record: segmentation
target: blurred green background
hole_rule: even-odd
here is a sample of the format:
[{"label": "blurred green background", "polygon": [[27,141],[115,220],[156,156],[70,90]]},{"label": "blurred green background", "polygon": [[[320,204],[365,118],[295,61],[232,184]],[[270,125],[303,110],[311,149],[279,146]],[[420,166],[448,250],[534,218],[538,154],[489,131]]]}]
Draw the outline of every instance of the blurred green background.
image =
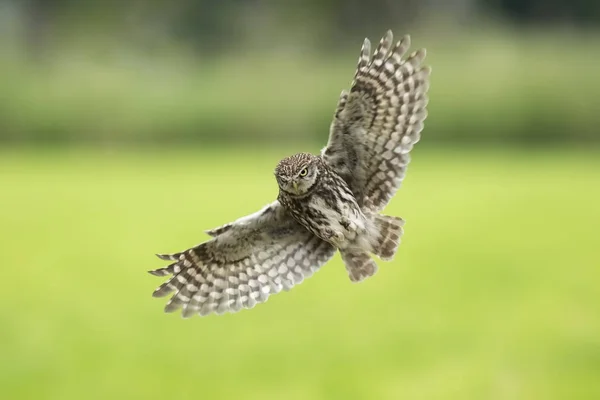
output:
[{"label": "blurred green background", "polygon": [[[0,240],[5,287],[0,293],[0,390],[6,399],[198,399],[600,399],[600,113],[600,2],[593,0],[462,0],[192,1],[6,0],[0,2]],[[330,120],[340,91],[349,85],[363,37],[376,41],[388,28],[412,35],[414,47],[426,47],[433,70],[429,117],[403,187],[385,212],[406,218],[405,237],[394,262],[383,263],[375,277],[359,285],[351,284],[338,256],[304,284],[240,314],[186,320],[161,312],[165,301],[149,296],[161,281],[145,272],[163,264],[152,254],[182,250],[207,238],[203,231],[257,210],[278,195],[272,169],[280,158],[299,151],[317,152],[326,142]]]}]

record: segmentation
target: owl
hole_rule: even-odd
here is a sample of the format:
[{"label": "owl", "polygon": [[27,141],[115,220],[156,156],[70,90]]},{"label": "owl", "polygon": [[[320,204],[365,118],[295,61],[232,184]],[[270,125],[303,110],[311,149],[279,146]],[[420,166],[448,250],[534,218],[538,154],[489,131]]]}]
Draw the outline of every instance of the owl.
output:
[{"label": "owl", "polygon": [[382,210],[394,195],[402,182],[410,159],[409,152],[419,140],[427,112],[430,67],[422,65],[426,52],[422,49],[405,56],[410,45],[408,34],[395,44],[389,30],[372,53],[369,39],[364,40],[353,81],[349,91],[342,91],[331,124],[328,142],[319,155],[300,153],[281,160],[275,168],[275,176],[279,189],[278,199],[257,212],[206,232],[211,239],[187,250],[173,254],[158,254],[159,258],[170,261],[170,265],[149,272],[157,276],[170,277],[152,293],[154,297],[171,296],[165,307],[166,313],[181,309],[183,317],[234,312],[266,301],[270,295],[290,289],[312,275],[339,251],[351,281],[359,282],[376,273],[378,267],[372,257],[376,256],[382,260],[391,260],[397,251],[403,231],[402,218],[381,214]]}]

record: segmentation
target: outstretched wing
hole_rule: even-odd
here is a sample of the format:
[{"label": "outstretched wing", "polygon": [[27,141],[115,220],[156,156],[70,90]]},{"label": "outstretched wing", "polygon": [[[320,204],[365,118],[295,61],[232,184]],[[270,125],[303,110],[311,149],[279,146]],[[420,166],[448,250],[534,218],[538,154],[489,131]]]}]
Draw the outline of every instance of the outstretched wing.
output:
[{"label": "outstretched wing", "polygon": [[327,163],[346,180],[361,206],[377,211],[383,209],[400,186],[410,159],[408,154],[420,137],[427,111],[430,68],[421,64],[426,54],[423,48],[402,59],[410,45],[410,36],[405,36],[394,45],[392,33],[388,31],[371,57],[369,40],[365,39],[359,59],[356,73],[349,92],[343,91],[340,97],[331,127],[329,141],[321,153]]},{"label": "outstretched wing", "polygon": [[255,213],[208,232],[214,238],[182,252],[169,255],[158,255],[161,259],[175,261],[167,267],[149,272],[157,276],[172,275],[169,280],[155,290],[152,296],[161,297],[174,293],[165,308],[165,312],[172,312],[180,308],[184,317],[189,317],[195,314],[206,315],[212,313],[236,312],[243,308],[252,308],[258,303],[266,301],[270,295],[292,287],[310,276],[333,256],[335,249],[328,243],[318,238],[292,219],[277,201]]}]

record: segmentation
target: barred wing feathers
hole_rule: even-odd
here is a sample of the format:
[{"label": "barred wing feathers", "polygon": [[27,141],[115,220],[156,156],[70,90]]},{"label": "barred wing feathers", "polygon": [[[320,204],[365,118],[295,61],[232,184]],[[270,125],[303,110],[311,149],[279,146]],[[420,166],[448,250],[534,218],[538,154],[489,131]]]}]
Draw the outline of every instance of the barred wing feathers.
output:
[{"label": "barred wing feathers", "polygon": [[336,249],[295,222],[277,201],[255,213],[208,232],[214,238],[182,252],[168,255],[158,255],[161,259],[173,261],[169,266],[149,272],[157,276],[170,276],[169,280],[154,290],[153,297],[172,296],[165,307],[165,312],[172,312],[181,308],[183,317],[189,317],[195,314],[206,315],[212,313],[236,312],[244,308],[250,308],[268,299],[270,295],[291,288],[310,276],[333,256]]},{"label": "barred wing feathers", "polygon": [[329,141],[321,153],[327,163],[346,180],[361,205],[373,211],[381,211],[397,191],[404,177],[410,158],[408,153],[419,140],[427,110],[430,67],[421,65],[426,53],[423,48],[403,58],[410,46],[410,36],[405,36],[394,45],[392,33],[388,31],[371,57],[371,44],[366,38],[362,47],[355,76],[349,92],[343,91],[340,97],[331,127]]}]

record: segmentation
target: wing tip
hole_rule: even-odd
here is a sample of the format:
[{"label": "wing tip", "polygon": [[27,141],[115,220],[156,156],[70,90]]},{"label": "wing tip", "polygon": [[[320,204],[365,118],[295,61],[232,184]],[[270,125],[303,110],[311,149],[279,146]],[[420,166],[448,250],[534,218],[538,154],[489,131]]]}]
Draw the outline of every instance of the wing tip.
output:
[{"label": "wing tip", "polygon": [[153,291],[152,296],[152,297],[156,298],[160,298],[164,297],[169,294],[173,290],[165,290],[163,286],[161,286]]},{"label": "wing tip", "polygon": [[411,55],[411,58],[417,58],[421,61],[425,58],[427,54],[427,50],[425,48],[421,48],[417,50]]},{"label": "wing tip", "polygon": [[382,41],[384,41],[388,43],[392,43],[393,39],[393,33],[391,29],[388,29],[385,33],[383,37],[382,36]]},{"label": "wing tip", "polygon": [[179,259],[179,253],[171,254],[163,254],[157,253],[155,254],[159,259],[167,261],[174,261]]},{"label": "wing tip", "polygon": [[165,313],[172,313],[176,311],[180,308],[181,308],[181,304],[177,302],[175,302],[171,300],[165,305],[164,310]]}]

